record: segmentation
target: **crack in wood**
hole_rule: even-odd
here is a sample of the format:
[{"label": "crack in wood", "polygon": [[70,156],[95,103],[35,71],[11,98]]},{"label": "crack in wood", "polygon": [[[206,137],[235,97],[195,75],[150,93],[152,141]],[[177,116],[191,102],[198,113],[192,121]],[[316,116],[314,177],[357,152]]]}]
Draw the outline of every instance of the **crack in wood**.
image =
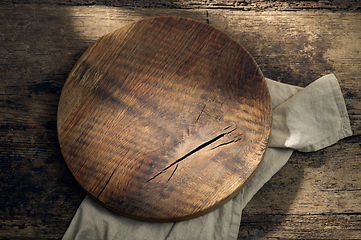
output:
[{"label": "crack in wood", "polygon": [[177,164],[170,177],[168,178],[167,183],[169,182],[169,181],[172,177],[177,169],[179,164]]},{"label": "crack in wood", "polygon": [[[178,165],[178,163],[195,153],[206,147],[215,142],[221,138],[235,131],[238,128],[235,128],[227,132],[223,133],[208,141],[202,144],[188,153],[182,157],[178,159],[163,169],[155,175],[146,181],[147,182],[149,182],[161,174],[165,172],[170,168],[176,164]],[[170,179],[174,174],[177,168],[177,166],[168,180],[169,181]],[[226,129],[224,130],[229,129],[230,125],[229,127],[225,128]],[[221,144],[216,147],[223,145]],[[232,142],[235,142],[233,139]],[[237,142],[239,140],[238,138]]]},{"label": "crack in wood", "polygon": [[98,200],[100,196],[103,192],[110,181],[110,180],[116,171],[118,167],[118,165],[113,171],[112,173],[106,182],[102,189],[97,196],[97,198]]},{"label": "crack in wood", "polygon": [[243,134],[239,135],[234,139],[230,141],[220,144],[210,149],[211,150],[213,150],[219,147],[233,143],[237,142],[242,139],[242,135]]},{"label": "crack in wood", "polygon": [[232,126],[229,126],[225,128],[223,129],[226,130],[230,128]]},{"label": "crack in wood", "polygon": [[206,106],[206,104],[205,104],[202,109],[197,118],[195,122],[197,123]]}]

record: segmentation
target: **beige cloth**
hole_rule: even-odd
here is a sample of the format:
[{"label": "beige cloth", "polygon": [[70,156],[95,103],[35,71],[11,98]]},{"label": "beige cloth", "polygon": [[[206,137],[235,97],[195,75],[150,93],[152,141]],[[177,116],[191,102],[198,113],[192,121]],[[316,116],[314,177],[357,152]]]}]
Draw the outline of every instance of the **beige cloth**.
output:
[{"label": "beige cloth", "polygon": [[318,150],[331,145],[341,139],[352,135],[348,115],[341,90],[335,75],[329,74],[317,80],[305,88],[293,86],[266,79],[271,96],[273,109],[273,125],[270,143],[263,162],[260,168],[252,179],[240,193],[225,205],[203,216],[190,220],[174,223],[147,223],[126,218],[111,212],[87,197],[82,202],[62,240],[97,240],[101,239],[142,240],[160,240],[164,239],[171,240],[205,240],[220,239],[228,240],[237,239],[241,220],[242,210],[256,193],[288,160],[294,150],[307,152]]}]

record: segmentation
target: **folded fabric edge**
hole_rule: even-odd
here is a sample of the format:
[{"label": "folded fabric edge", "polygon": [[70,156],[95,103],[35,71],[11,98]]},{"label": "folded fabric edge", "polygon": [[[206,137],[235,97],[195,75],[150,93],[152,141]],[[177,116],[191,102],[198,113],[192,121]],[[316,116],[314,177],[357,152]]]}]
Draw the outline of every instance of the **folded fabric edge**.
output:
[{"label": "folded fabric edge", "polygon": [[344,121],[341,123],[343,123],[341,127],[343,129],[340,133],[340,139],[354,135],[353,134],[351,128],[350,121],[346,105],[341,88],[337,79],[335,75],[334,74],[330,74],[331,81],[330,82],[334,91],[337,101],[336,103],[340,112],[340,114]]},{"label": "folded fabric edge", "polygon": [[293,95],[300,91],[304,89],[304,88],[292,85],[279,82],[276,81],[268,78],[265,78],[270,94],[271,92],[272,109],[274,109],[284,102],[288,100],[289,98],[293,97]]},{"label": "folded fabric edge", "polygon": [[336,102],[337,108],[339,112],[340,118],[341,116],[340,130],[333,135],[327,137],[316,143],[311,144],[304,148],[297,149],[298,151],[303,152],[308,152],[317,151],[324,148],[332,145],[336,143],[340,140],[353,135],[351,128],[350,121],[347,110],[345,101],[338,80],[334,74],[329,74],[317,79],[320,80],[325,80],[327,79],[329,84],[330,84],[333,91],[333,95]]}]

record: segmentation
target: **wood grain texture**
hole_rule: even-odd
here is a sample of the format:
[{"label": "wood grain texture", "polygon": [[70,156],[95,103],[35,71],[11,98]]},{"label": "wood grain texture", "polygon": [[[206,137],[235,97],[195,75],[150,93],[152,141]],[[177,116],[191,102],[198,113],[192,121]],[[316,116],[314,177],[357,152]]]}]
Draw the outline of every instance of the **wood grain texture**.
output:
[{"label": "wood grain texture", "polygon": [[361,239],[361,230],[360,214],[361,198],[359,178],[360,174],[360,135],[344,140],[340,143],[313,153],[303,154],[295,151],[289,161],[254,197],[242,212],[242,221],[239,234],[239,239],[352,239]]},{"label": "wood grain texture", "polygon": [[[279,81],[304,87],[324,74],[335,73],[340,83],[350,116],[354,136],[339,142],[333,146],[314,153],[294,153],[289,162],[259,192],[244,209],[238,239],[360,239],[360,194],[361,184],[360,166],[361,100],[360,57],[361,21],[360,14],[347,11],[336,12],[326,11],[321,8],[313,11],[248,11],[231,11],[224,9],[193,9],[179,10],[163,8],[149,9],[95,6],[63,6],[47,4],[34,5],[9,2],[9,6],[0,5],[0,169],[0,239],[60,239],[85,195],[67,169],[58,145],[56,126],[56,114],[61,90],[71,69],[86,49],[100,37],[115,28],[146,17],[169,15],[188,17],[213,25],[230,35],[244,46],[255,59],[265,76]],[[323,4],[315,2],[306,1],[312,4]],[[277,5],[285,1],[275,1]]]},{"label": "wood grain texture", "polygon": [[361,10],[361,2],[358,0],[292,0],[285,1],[279,0],[240,0],[236,1],[232,0],[155,0],[136,0],[138,1],[130,0],[50,0],[3,0],[2,3],[5,4],[24,3],[29,4],[57,4],[74,6],[85,5],[89,6],[96,5],[133,8],[156,8],[189,9],[215,9],[226,10],[249,11],[289,11],[312,10],[329,10],[334,12],[337,11],[354,11],[356,12]]},{"label": "wood grain texture", "polygon": [[257,65],[245,49],[226,34],[209,25],[189,19],[176,17],[158,17],[143,20],[124,26],[105,35],[87,50],[75,66],[65,84],[60,98],[58,114],[58,130],[60,146],[69,168],[82,187],[96,200],[107,207],[125,216],[147,221],[179,221],[202,215],[224,204],[239,192],[259,167],[267,148],[271,127],[271,105],[269,93],[263,76]]}]

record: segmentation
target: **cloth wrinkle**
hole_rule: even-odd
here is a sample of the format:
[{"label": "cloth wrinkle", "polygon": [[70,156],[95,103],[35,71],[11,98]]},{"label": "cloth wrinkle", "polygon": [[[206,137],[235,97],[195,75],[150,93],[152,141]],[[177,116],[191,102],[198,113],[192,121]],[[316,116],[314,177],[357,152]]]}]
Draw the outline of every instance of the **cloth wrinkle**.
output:
[{"label": "cloth wrinkle", "polygon": [[169,237],[171,233],[173,228],[174,228],[175,223],[173,223],[166,237],[165,238],[166,240],[170,238],[167,237]]}]

